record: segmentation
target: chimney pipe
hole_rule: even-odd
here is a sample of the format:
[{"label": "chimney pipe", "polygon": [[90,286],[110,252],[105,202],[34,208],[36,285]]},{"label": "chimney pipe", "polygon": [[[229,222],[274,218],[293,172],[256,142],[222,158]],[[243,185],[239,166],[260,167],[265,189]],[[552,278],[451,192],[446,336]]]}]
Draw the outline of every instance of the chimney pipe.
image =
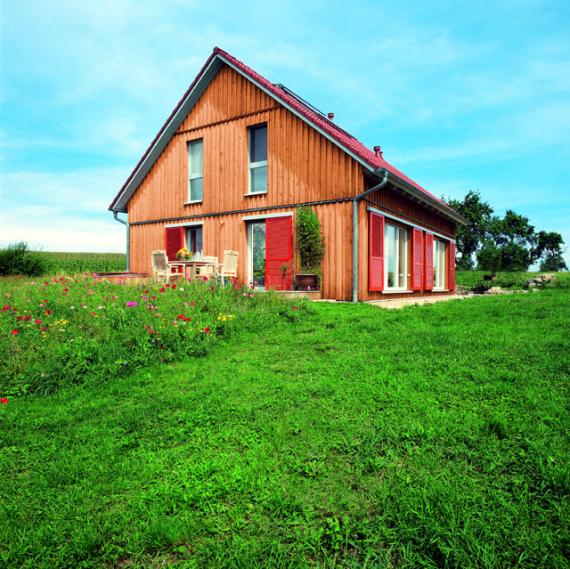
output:
[{"label": "chimney pipe", "polygon": [[328,119],[332,121],[334,118],[334,114],[333,112],[329,112],[327,115]]},{"label": "chimney pipe", "polygon": [[374,146],[374,151],[376,156],[382,159],[383,159],[383,153],[380,146]]}]

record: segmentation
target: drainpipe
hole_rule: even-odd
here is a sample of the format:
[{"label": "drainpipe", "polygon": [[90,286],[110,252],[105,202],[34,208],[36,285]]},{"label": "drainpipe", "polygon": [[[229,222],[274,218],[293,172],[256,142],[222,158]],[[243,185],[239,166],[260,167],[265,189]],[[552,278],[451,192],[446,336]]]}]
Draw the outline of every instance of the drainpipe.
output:
[{"label": "drainpipe", "polygon": [[113,215],[115,220],[126,226],[126,271],[129,272],[130,270],[130,226],[129,222],[119,218],[118,216],[118,212],[113,210]]},{"label": "drainpipe", "polygon": [[355,196],[352,201],[353,207],[353,282],[352,301],[356,303],[358,300],[358,237],[359,232],[358,221],[358,202],[367,195],[385,186],[388,180],[388,171],[384,169],[379,169],[374,172],[379,176],[384,175],[380,183],[367,190],[359,195]]}]

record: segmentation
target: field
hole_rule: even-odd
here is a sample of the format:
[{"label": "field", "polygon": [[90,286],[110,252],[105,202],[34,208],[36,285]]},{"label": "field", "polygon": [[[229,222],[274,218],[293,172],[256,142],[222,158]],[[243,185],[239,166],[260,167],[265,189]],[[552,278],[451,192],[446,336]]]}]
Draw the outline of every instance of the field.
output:
[{"label": "field", "polygon": [[[534,272],[498,272],[496,275],[496,281],[486,283],[490,286],[499,287],[509,289],[522,289],[526,288],[528,280],[542,273]],[[464,286],[469,289],[471,289],[483,281],[484,275],[489,273],[482,271],[457,271],[456,281],[458,286]],[[564,282],[568,280],[569,273],[560,273],[557,278]]]},{"label": "field", "polygon": [[[110,379],[96,374],[78,386],[57,381],[53,393],[14,397],[0,407],[0,487],[0,565],[15,567],[286,567],[568,567],[570,552],[569,463],[570,289],[562,286],[533,293],[475,298],[388,312],[366,305],[335,304],[252,306],[199,357],[147,366]],[[216,324],[218,311],[204,295],[199,312]],[[227,306],[242,300],[241,291],[228,291]],[[112,310],[139,323],[122,303]],[[169,290],[165,306],[180,292]],[[3,284],[3,295],[10,294],[10,282]],[[69,302],[56,300],[62,310]]]},{"label": "field", "polygon": [[46,260],[47,270],[48,274],[72,274],[84,272],[111,272],[124,271],[126,266],[126,255],[118,253],[74,253],[52,252],[40,252],[39,254]]}]

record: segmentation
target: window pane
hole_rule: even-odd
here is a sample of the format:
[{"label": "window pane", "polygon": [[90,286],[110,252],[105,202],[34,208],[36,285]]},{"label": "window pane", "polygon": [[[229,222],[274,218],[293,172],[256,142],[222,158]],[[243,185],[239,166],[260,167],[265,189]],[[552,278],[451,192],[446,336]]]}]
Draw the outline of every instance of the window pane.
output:
[{"label": "window pane", "polygon": [[265,221],[251,224],[252,269],[253,283],[255,287],[265,287],[265,265],[266,243],[266,226]]},{"label": "window pane", "polygon": [[190,174],[190,178],[197,177],[201,177],[203,174],[203,140],[195,141],[189,144]]},{"label": "window pane", "polygon": [[395,288],[397,284],[397,228],[389,224],[386,224],[386,245],[385,250],[387,277],[387,288]]},{"label": "window pane", "polygon": [[196,178],[190,180],[190,201],[202,200],[203,196],[203,178]]},{"label": "window pane", "polygon": [[260,167],[251,169],[251,183],[250,192],[252,193],[263,192],[267,191],[267,166]]},{"label": "window pane", "polygon": [[398,251],[399,255],[398,278],[398,287],[403,289],[407,289],[407,232],[403,229],[399,229],[399,238]]},{"label": "window pane", "polygon": [[258,162],[267,160],[267,125],[256,127],[252,127],[250,130],[250,162]]}]

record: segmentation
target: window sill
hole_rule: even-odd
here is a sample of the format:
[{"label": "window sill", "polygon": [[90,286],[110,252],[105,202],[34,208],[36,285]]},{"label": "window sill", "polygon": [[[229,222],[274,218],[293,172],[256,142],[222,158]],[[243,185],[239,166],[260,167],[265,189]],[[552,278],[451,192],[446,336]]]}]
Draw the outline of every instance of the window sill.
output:
[{"label": "window sill", "polygon": [[385,294],[390,294],[394,293],[401,294],[412,294],[414,291],[406,289],[391,289],[387,288],[382,292]]},{"label": "window sill", "polygon": [[267,193],[267,191],[263,191],[265,192],[254,192],[246,193],[245,192],[244,197],[249,197],[262,195],[266,195]]},{"label": "window sill", "polygon": [[445,288],[434,288],[433,287],[432,292],[449,292],[449,289]]},{"label": "window sill", "polygon": [[201,204],[203,200],[190,200],[192,201],[188,201],[184,202],[184,205],[190,205]]}]

